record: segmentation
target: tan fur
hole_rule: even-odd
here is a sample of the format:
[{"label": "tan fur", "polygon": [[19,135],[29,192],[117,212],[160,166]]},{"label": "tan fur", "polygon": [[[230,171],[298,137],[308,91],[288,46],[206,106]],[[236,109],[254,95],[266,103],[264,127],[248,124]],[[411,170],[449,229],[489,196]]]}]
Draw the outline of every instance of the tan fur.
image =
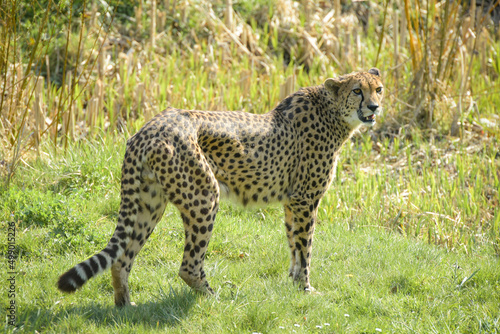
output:
[{"label": "tan fur", "polygon": [[61,276],[58,284],[62,291],[73,292],[94,275],[112,267],[113,286],[115,290],[115,303],[120,306],[130,304],[128,278],[134,259],[160,219],[168,202],[173,203],[179,210],[185,229],[185,247],[179,275],[192,288],[207,293],[213,293],[205,277],[203,264],[219,204],[221,191],[246,206],[252,204],[263,205],[278,201],[284,205],[286,232],[291,253],[290,276],[306,290],[312,290],[309,279],[313,235],[319,203],[333,179],[338,155],[342,145],[361,124],[372,125],[381,109],[382,85],[379,70],[372,69],[367,72],[360,72],[326,80],[324,85],[304,88],[288,97],[269,113],[262,115],[239,112],[190,111],[169,108],[155,117],[128,141],[122,172],[121,205],[117,228],[107,247],[100,253],[79,264]]}]

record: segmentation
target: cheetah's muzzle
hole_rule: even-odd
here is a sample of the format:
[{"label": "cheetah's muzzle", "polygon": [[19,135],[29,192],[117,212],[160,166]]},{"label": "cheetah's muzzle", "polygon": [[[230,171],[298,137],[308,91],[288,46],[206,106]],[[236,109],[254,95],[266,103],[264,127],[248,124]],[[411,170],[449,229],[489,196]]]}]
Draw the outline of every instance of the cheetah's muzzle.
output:
[{"label": "cheetah's muzzle", "polygon": [[370,125],[375,123],[376,121],[376,114],[372,114],[367,116],[364,116],[362,111],[359,108],[357,112],[360,120],[361,121],[366,124],[368,124]]}]

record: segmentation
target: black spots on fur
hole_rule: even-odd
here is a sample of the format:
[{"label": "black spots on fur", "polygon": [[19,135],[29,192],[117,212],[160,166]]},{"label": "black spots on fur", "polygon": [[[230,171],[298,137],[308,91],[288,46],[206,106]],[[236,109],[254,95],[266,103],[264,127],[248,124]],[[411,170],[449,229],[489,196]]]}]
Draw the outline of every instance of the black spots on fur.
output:
[{"label": "black spots on fur", "polygon": [[304,256],[304,252],[301,252],[300,254],[301,266],[302,268],[306,268],[307,267],[307,263],[305,258]]},{"label": "black spots on fur", "polygon": [[130,259],[133,259],[135,254],[133,250],[131,250],[128,255]]},{"label": "black spots on fur", "polygon": [[[246,205],[252,202],[282,201],[293,195],[308,201],[296,203],[307,211],[294,212],[294,226],[290,221],[285,225],[289,238],[294,236],[291,248],[301,253],[297,259],[301,264],[301,272],[295,274],[306,282],[310,242],[314,228],[314,215],[325,188],[331,181],[331,169],[339,147],[345,140],[341,122],[330,116],[341,113],[331,106],[332,98],[323,94],[322,88],[306,88],[284,99],[268,117],[227,112],[216,113],[210,112],[184,111],[169,109],[146,125],[128,144],[122,178],[122,203],[117,230],[111,244],[101,254],[86,262],[88,268],[76,267],[82,276],[89,270],[95,273],[111,264],[106,254],[113,260],[126,245],[118,243],[127,238],[128,225],[133,228],[128,236],[142,246],[151,233],[152,227],[163,211],[156,203],[168,200],[179,208],[184,223],[186,240],[181,270],[183,279],[208,287],[208,283],[198,280],[205,276],[202,269],[205,252],[216,215],[218,197],[217,178],[221,188],[227,188]],[[146,158],[157,179],[141,178],[142,163]],[[141,209],[151,218],[136,223],[136,216]],[[133,259],[139,250],[135,247],[133,252],[129,248],[124,255]],[[161,183],[161,192],[149,183],[157,180]],[[123,270],[130,270],[132,262],[127,260]],[[78,282],[74,279],[70,284],[76,286]]]},{"label": "black spots on fur", "polygon": [[308,242],[307,239],[303,238],[300,238],[300,242],[301,242],[303,247],[307,247]]},{"label": "black spots on fur", "polygon": [[[297,231],[296,229],[293,234],[296,235],[297,235],[304,232],[304,227],[300,227]],[[300,222],[300,219],[299,220]]]},{"label": "black spots on fur", "polygon": [[127,233],[125,232],[121,232],[117,234],[117,237],[122,240],[126,239],[127,235]]}]

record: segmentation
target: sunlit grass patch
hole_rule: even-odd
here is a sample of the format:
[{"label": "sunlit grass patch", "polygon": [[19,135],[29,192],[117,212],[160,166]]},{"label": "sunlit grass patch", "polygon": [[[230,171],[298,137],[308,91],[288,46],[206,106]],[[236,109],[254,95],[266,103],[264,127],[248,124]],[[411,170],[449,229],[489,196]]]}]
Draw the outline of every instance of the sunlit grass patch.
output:
[{"label": "sunlit grass patch", "polygon": [[[120,310],[114,307],[109,273],[96,277],[75,294],[64,295],[55,289],[55,281],[60,273],[104,247],[116,224],[113,212],[118,206],[118,178],[109,172],[119,169],[121,162],[121,143],[105,140],[81,148],[84,153],[67,159],[49,152],[48,159],[32,168],[20,168],[26,180],[33,178],[43,182],[26,182],[26,193],[17,190],[21,183],[2,193],[2,220],[12,219],[11,212],[18,217],[19,274],[17,278],[18,328],[27,331],[77,331],[84,328],[94,332],[120,331],[219,332],[337,332],[381,331],[420,332],[452,330],[476,332],[482,329],[497,330],[500,317],[497,301],[500,297],[500,267],[494,219],[498,216],[497,208],[488,206],[495,197],[488,197],[484,187],[477,189],[468,186],[481,178],[488,179],[496,172],[493,148],[483,144],[474,155],[461,154],[468,146],[449,149],[453,142],[420,143],[412,145],[403,141],[379,144],[364,136],[347,144],[341,156],[337,179],[320,205],[320,213],[313,249],[311,282],[319,294],[303,294],[288,276],[289,255],[283,223],[283,209],[278,206],[248,210],[222,202],[207,255],[206,272],[218,298],[208,298],[192,292],[177,275],[182,255],[184,233],[181,220],[174,207],[169,205],[163,218],[137,258],[130,279],[132,300],[139,306]],[[39,226],[27,215],[19,214],[37,206],[56,215]],[[74,174],[71,182],[62,184],[59,179],[81,168],[90,156],[97,162],[86,167],[87,178]],[[59,223],[58,209],[71,214]],[[53,230],[64,226],[64,231],[54,238]],[[474,225],[474,219],[484,219],[481,227]],[[32,202],[15,201],[20,196]],[[475,205],[466,199],[475,195]],[[82,197],[81,188],[90,190]],[[67,173],[54,172],[54,166]],[[459,212],[463,220],[455,219]]]}]

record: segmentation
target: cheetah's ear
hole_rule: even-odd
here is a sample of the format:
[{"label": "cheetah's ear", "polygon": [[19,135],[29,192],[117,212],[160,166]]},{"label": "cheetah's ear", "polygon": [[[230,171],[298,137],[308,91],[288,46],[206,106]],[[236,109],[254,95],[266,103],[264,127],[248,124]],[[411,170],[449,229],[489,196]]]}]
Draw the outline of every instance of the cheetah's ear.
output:
[{"label": "cheetah's ear", "polygon": [[342,83],[342,81],[338,79],[330,78],[328,78],[324,83],[324,87],[329,91],[334,92],[332,93],[337,94],[340,87],[341,87]]},{"label": "cheetah's ear", "polygon": [[376,68],[372,68],[367,72],[369,73],[379,77],[381,76],[380,70]]}]

